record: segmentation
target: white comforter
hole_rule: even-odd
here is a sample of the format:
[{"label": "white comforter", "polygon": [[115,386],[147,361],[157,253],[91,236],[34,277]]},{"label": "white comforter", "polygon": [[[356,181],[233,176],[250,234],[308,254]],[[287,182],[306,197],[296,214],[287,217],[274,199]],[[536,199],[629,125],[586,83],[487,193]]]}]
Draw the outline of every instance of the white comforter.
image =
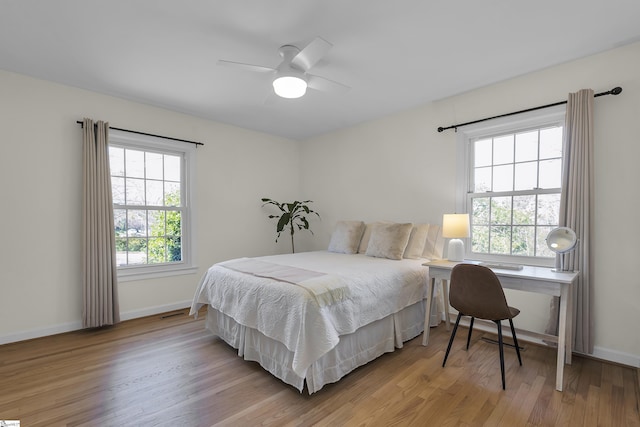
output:
[{"label": "white comforter", "polygon": [[193,316],[203,304],[208,304],[243,325],[258,330],[266,336],[281,342],[294,354],[293,371],[304,378],[309,365],[338,344],[341,335],[352,333],[362,326],[385,317],[426,298],[427,268],[422,266],[423,260],[392,260],[369,257],[361,254],[351,255],[318,251],[261,257],[256,259],[271,263],[290,266],[327,274],[325,278],[335,284],[340,281],[349,287],[345,297],[328,305],[321,306],[313,294],[303,287],[290,283],[252,275],[226,268],[218,264],[212,266],[202,279],[196,291],[190,312]]}]

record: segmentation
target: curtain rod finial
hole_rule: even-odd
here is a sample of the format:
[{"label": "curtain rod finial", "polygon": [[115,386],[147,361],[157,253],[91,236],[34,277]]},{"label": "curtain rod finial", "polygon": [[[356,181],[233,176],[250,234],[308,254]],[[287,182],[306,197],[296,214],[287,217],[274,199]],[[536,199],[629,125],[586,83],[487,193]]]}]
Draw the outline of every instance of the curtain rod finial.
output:
[{"label": "curtain rod finial", "polygon": [[439,127],[438,126],[437,131],[441,133],[442,131],[443,133],[444,129],[443,127]]},{"label": "curtain rod finial", "polygon": [[611,90],[611,94],[613,95],[617,95],[621,93],[622,92],[622,88],[618,86],[619,87],[616,87]]}]

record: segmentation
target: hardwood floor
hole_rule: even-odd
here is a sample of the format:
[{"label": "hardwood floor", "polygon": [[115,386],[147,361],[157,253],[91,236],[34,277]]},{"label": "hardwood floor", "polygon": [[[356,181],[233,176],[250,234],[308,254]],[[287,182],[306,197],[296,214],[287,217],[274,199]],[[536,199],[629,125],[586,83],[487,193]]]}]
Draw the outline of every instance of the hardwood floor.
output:
[{"label": "hardwood floor", "polygon": [[445,369],[441,365],[449,334],[442,325],[431,330],[430,345],[422,348],[420,336],[407,343],[403,349],[383,356],[312,395],[303,394],[273,377],[256,364],[242,360],[233,349],[204,330],[203,314],[198,320],[188,317],[185,310],[168,317],[155,316],[128,321],[114,327],[90,331],[82,331],[0,346],[0,419],[20,419],[22,426],[158,426],[335,425],[524,426],[640,426],[639,370],[575,356],[572,365],[565,368],[565,392],[555,392],[555,350],[528,344],[522,354],[523,366],[519,367],[514,350],[505,349],[507,391],[502,391],[497,347],[481,340],[482,332],[475,333],[469,352],[464,350],[466,331],[455,342]]}]

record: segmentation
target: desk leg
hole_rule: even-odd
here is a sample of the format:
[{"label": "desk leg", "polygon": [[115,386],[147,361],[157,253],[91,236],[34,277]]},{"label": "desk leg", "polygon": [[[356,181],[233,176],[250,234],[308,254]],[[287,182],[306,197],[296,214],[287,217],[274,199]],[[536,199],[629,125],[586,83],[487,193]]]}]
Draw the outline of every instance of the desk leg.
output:
[{"label": "desk leg", "polygon": [[428,281],[428,287],[427,304],[425,310],[425,316],[423,338],[422,345],[425,346],[428,344],[430,329],[430,325],[431,309],[434,296],[435,284],[435,279],[431,277]]},{"label": "desk leg", "polygon": [[570,365],[572,362],[573,329],[573,312],[574,308],[573,299],[573,291],[572,286],[568,285],[564,285],[564,289],[566,289],[566,296],[563,292],[562,298],[567,300],[567,304],[566,333],[565,338],[566,342],[565,349],[565,363]]},{"label": "desk leg", "polygon": [[563,377],[566,348],[570,348],[570,343],[567,342],[567,328],[568,324],[567,315],[567,311],[569,295],[569,286],[565,284],[561,286],[561,290],[559,314],[558,334],[557,355],[556,380],[556,390],[562,391],[563,387]]},{"label": "desk leg", "polygon": [[444,279],[442,279],[443,300],[444,304],[443,305],[444,309],[445,319],[446,330],[448,331],[451,329],[449,311],[449,301],[448,284],[448,280]]}]

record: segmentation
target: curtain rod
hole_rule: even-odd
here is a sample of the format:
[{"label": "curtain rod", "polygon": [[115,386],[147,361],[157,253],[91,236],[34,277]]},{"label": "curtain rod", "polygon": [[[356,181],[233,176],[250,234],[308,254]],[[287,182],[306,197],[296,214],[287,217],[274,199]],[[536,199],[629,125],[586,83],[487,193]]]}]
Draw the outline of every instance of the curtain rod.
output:
[{"label": "curtain rod", "polygon": [[[200,142],[193,141],[165,136],[137,131],[120,128],[110,126],[109,129],[121,131],[131,133],[142,135],[156,137],[176,141],[188,143],[193,144],[197,146],[204,146],[204,144]],[[77,121],[75,122],[83,127],[83,121]]]},{"label": "curtain rod", "polygon": [[[443,132],[444,130],[453,129],[457,130],[458,127],[464,126],[499,118],[528,112],[560,105],[567,103],[566,99],[565,101],[556,102],[554,103],[522,110],[490,117],[468,122],[459,124],[452,125],[447,127],[438,127],[438,132]],[[619,95],[622,91],[622,87],[616,87],[608,91],[595,94],[593,98],[606,95]]]}]

